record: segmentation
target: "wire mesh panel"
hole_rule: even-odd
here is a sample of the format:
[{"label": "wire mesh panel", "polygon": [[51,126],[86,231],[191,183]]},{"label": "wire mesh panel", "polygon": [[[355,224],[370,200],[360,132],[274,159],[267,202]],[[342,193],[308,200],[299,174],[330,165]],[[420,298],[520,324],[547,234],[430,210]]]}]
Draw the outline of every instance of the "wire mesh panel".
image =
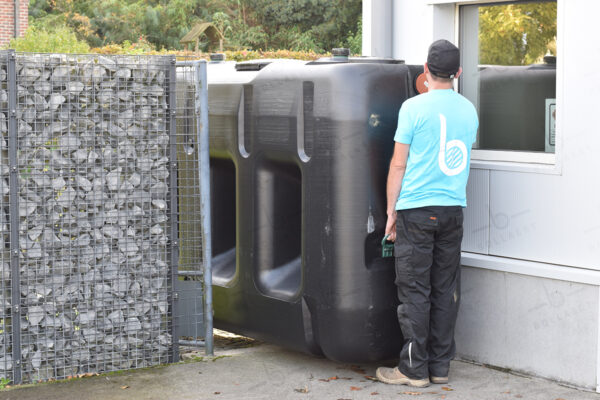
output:
[{"label": "wire mesh panel", "polygon": [[[144,367],[172,361],[171,314],[170,306],[173,228],[172,148],[169,133],[174,102],[172,98],[174,60],[164,57],[116,57],[18,54],[16,59],[18,139],[16,144],[18,207],[18,223],[18,250],[20,277],[20,366],[24,382],[62,378],[77,374]],[[4,333],[0,368],[9,369],[8,338]],[[2,273],[3,294],[10,275]],[[9,260],[3,252],[0,261],[3,265]],[[3,178],[6,164],[2,163]]]},{"label": "wire mesh panel", "polygon": [[0,378],[9,381],[13,381],[12,330],[12,310],[11,251],[9,209],[10,202],[9,195],[9,165],[8,146],[10,117],[9,97],[12,97],[13,103],[15,98],[14,94],[10,95],[9,90],[9,59],[14,64],[14,53],[5,51],[0,53],[0,234],[1,238],[0,259]]},{"label": "wire mesh panel", "polygon": [[177,297],[174,308],[174,332],[183,344],[204,344],[201,339],[207,338],[207,352],[212,352],[212,320],[209,315],[211,308],[207,302],[210,298],[210,285],[206,283],[205,269],[210,257],[206,257],[209,232],[206,223],[210,213],[206,208],[209,202],[201,189],[200,183],[209,179],[208,166],[203,167],[201,163],[202,157],[208,157],[207,148],[204,156],[201,147],[201,133],[208,134],[207,127],[202,125],[203,118],[208,116],[207,106],[202,104],[206,96],[206,64],[202,62],[179,62],[177,66],[177,100],[176,137],[178,225],[179,244],[178,277],[175,286]]}]

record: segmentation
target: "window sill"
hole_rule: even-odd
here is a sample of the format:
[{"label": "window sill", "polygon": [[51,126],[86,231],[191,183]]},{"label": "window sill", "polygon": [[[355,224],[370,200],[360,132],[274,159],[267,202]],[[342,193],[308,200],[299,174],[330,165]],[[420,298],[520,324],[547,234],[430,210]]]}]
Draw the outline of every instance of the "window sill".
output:
[{"label": "window sill", "polygon": [[531,276],[585,284],[600,285],[600,271],[589,269],[531,261],[466,252],[462,252],[461,263],[463,266]]},{"label": "window sill", "polygon": [[561,169],[557,161],[556,155],[552,153],[525,152],[511,151],[478,150],[473,149],[471,157],[471,168],[476,169],[501,170],[507,171],[524,172],[557,175],[561,175]]}]

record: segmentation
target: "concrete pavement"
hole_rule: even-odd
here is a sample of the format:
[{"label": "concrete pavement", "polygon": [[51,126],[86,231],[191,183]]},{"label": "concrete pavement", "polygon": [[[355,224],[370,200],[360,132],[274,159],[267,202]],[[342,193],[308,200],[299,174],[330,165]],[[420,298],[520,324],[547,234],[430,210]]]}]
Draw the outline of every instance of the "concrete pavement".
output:
[{"label": "concrete pavement", "polygon": [[216,338],[216,357],[202,357],[202,351],[184,353],[187,362],[174,365],[74,380],[0,390],[0,399],[30,400],[34,399],[57,400],[75,399],[79,400],[198,399],[232,400],[236,399],[261,400],[265,399],[332,400],[435,399],[458,400],[511,400],[516,399],[539,400],[600,400],[599,394],[568,388],[546,380],[521,376],[460,361],[453,361],[449,385],[433,385],[424,389],[409,388],[405,386],[387,385],[372,380],[377,365],[355,365],[341,364],[243,338],[228,335]]}]

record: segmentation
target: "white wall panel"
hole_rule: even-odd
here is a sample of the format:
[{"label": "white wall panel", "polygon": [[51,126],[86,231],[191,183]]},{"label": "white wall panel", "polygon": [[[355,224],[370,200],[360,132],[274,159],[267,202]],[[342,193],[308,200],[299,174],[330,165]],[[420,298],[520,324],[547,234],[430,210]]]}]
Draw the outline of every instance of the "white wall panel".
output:
[{"label": "white wall panel", "polygon": [[[489,254],[494,255],[556,264],[595,269],[600,269],[600,196],[597,185],[587,185],[579,181],[582,174],[575,176],[566,171],[563,176],[497,171],[491,171],[490,180],[490,233]],[[575,161],[568,161],[564,168],[574,167]]]},{"label": "white wall panel", "polygon": [[394,39],[393,44],[393,57],[399,59],[403,59],[408,64],[423,64],[426,60],[428,47],[433,39],[433,6],[426,4],[425,2],[412,0],[394,0],[393,11],[393,35]]},{"label": "white wall panel", "polygon": [[393,14],[392,7],[393,0],[363,0],[363,22],[362,53],[364,56],[385,57],[392,57],[393,32],[392,27]]},{"label": "white wall panel", "polygon": [[467,189],[467,207],[464,211],[465,218],[463,228],[464,232],[463,236],[462,249],[464,251],[483,254],[488,254],[489,244],[489,170],[471,169]]},{"label": "white wall panel", "polygon": [[463,267],[461,307],[456,330],[457,351],[460,357],[561,381],[592,389],[596,389],[596,370],[598,323],[598,287],[595,286],[474,268]]}]

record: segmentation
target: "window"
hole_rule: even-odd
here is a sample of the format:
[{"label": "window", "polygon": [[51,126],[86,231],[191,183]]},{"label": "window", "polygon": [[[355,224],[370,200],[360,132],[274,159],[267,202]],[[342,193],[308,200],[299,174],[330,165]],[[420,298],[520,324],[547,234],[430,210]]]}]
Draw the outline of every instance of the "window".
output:
[{"label": "window", "polygon": [[533,2],[520,2],[466,5],[460,7],[460,46],[462,50],[463,77],[460,81],[459,90],[477,106],[480,119],[480,127],[477,142],[474,148],[482,150],[493,150],[550,153],[554,153],[556,104],[556,57],[557,1],[537,1]]}]

